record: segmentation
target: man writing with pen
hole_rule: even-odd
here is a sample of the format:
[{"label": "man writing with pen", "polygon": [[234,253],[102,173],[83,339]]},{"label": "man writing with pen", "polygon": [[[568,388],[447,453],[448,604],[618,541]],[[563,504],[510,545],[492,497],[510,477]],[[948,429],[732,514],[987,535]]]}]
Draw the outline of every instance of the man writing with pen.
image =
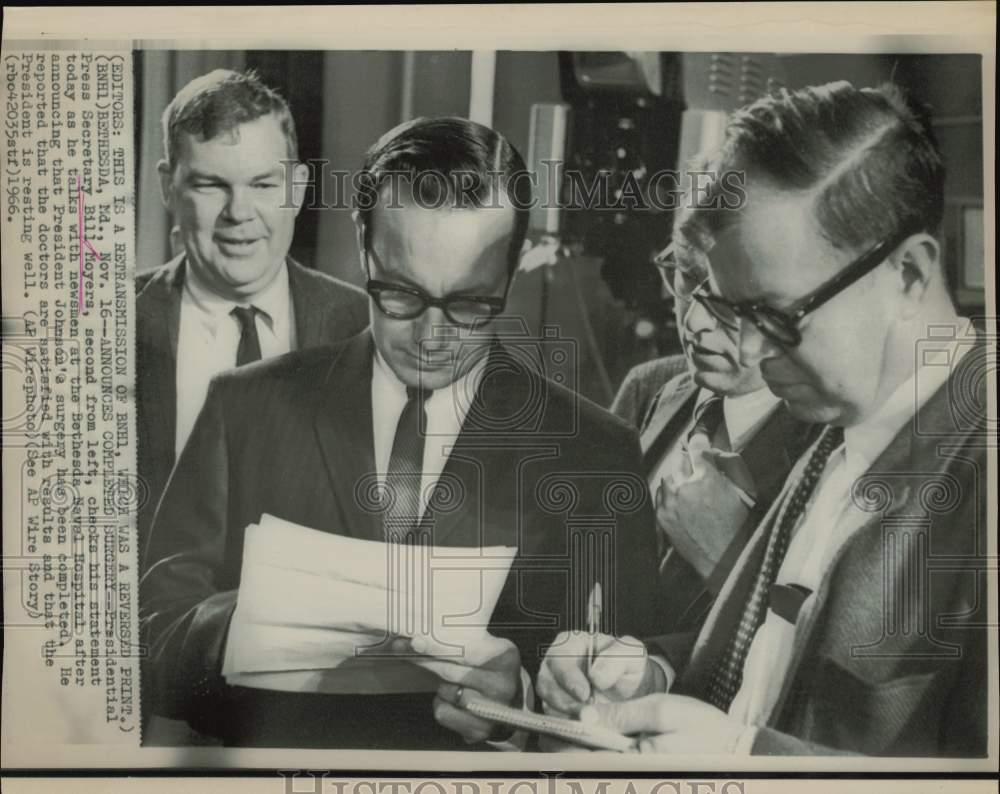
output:
[{"label": "man writing with pen", "polygon": [[[579,653],[546,657],[537,687],[546,706],[627,734],[640,734],[639,751],[657,753],[986,757],[988,736],[986,582],[986,572],[987,374],[995,355],[952,301],[936,237],[944,212],[944,166],[927,119],[893,85],[868,90],[839,82],[769,96],[732,115],[711,171],[742,171],[747,183],[746,206],[725,212],[712,203],[712,189],[685,225],[708,255],[712,278],[693,293],[695,301],[738,334],[741,361],[758,365],[769,387],[797,417],[824,424],[820,435],[796,464],[778,498],[747,543],[696,637],[675,633],[641,645],[633,639],[600,636],[598,659],[590,666],[587,640],[578,639]],[[932,570],[930,557],[963,561],[963,565]],[[586,705],[595,689],[606,701]]]},{"label": "man writing with pen", "polygon": [[[610,414],[546,377],[515,347],[526,340],[503,334],[503,311],[526,233],[529,199],[522,158],[499,133],[461,118],[410,120],[385,134],[369,150],[362,170],[367,188],[356,214],[358,253],[370,301],[371,328],[341,344],[313,349],[231,372],[215,380],[155,518],[141,590],[142,627],[151,653],[145,682],[155,709],[235,746],[410,749],[512,749],[524,738],[463,708],[469,696],[520,709],[532,703],[532,681],[544,651],[562,629],[584,625],[583,598],[573,599],[569,586],[587,571],[578,549],[611,549],[607,559],[592,560],[622,603],[655,601],[655,544],[634,431]],[[440,650],[427,635],[396,639],[391,650],[439,676],[437,691],[370,693],[289,692],[229,685],[221,674],[221,662],[240,587],[244,531],[264,513],[314,529],[367,541],[457,548],[474,568],[484,547],[516,547],[517,554],[479,647]],[[631,633],[651,630],[656,612],[623,614],[619,627]],[[382,499],[367,499],[372,482]]]}]

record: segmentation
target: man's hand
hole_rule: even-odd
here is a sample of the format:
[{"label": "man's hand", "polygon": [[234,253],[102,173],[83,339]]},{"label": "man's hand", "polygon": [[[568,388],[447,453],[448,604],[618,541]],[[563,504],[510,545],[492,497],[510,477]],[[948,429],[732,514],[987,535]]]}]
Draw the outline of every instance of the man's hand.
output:
[{"label": "man's hand", "polygon": [[654,496],[658,525],[676,551],[691,564],[702,578],[708,579],[736,534],[749,515],[749,509],[737,490],[752,490],[752,481],[740,456],[713,450],[691,449],[691,461],[685,460],[685,469],[679,478],[672,477],[663,478]]},{"label": "man's hand", "polygon": [[716,708],[698,699],[673,694],[655,694],[626,702],[597,704],[585,708],[580,715],[581,721],[595,723],[625,734],[643,734],[638,745],[640,753],[673,754],[733,754],[742,733],[749,727]]},{"label": "man's hand", "polygon": [[645,646],[638,640],[632,637],[617,638],[606,634],[597,634],[595,640],[595,659],[588,679],[587,670],[587,658],[589,651],[589,636],[585,631],[562,632],[545,655],[537,680],[537,690],[547,712],[575,718],[591,698],[618,701],[640,696],[663,689],[666,682],[662,671],[656,663],[649,659]]},{"label": "man's hand", "polygon": [[[433,703],[435,719],[442,725],[458,733],[470,744],[490,739],[499,726],[480,718],[465,710],[459,700],[464,694],[463,690],[475,692],[482,698],[505,705],[520,706],[519,699],[523,697],[520,684],[521,663],[518,648],[508,640],[487,635],[483,642],[464,648],[461,657],[454,657],[455,648],[438,648],[424,637],[394,639],[391,645],[391,652],[407,655],[411,662],[438,675],[442,680]],[[505,735],[510,732],[501,727]]]}]

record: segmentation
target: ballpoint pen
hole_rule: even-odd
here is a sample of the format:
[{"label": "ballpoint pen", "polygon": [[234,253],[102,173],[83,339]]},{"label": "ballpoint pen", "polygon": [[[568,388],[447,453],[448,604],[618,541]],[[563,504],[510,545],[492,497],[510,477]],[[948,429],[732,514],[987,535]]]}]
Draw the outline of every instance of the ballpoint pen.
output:
[{"label": "ballpoint pen", "polygon": [[[596,637],[600,627],[602,604],[602,595],[601,584],[597,580],[591,592],[588,607],[588,649],[586,671],[589,682],[591,678],[591,670],[594,662]],[[594,703],[593,687],[591,684],[591,693],[588,699],[588,703]]]}]

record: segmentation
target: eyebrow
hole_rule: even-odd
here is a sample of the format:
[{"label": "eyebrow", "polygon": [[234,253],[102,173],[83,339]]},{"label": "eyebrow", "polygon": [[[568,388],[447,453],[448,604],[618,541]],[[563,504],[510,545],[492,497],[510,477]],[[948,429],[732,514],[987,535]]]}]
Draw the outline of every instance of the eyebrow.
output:
[{"label": "eyebrow", "polygon": [[[192,169],[188,173],[186,179],[189,181],[210,181],[227,183],[230,181],[217,174]],[[281,173],[280,165],[267,172],[261,173],[253,176],[250,180],[252,182],[280,177]]]}]

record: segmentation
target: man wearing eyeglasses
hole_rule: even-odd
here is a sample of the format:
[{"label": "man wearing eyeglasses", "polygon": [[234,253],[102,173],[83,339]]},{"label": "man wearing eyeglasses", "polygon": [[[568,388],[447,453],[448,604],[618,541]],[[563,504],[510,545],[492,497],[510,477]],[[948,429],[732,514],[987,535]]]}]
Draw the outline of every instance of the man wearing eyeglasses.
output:
[{"label": "man wearing eyeglasses", "polygon": [[710,194],[685,227],[708,247],[713,278],[693,297],[739,332],[741,361],[758,366],[769,387],[800,418],[826,424],[745,548],[691,653],[671,658],[678,676],[667,693],[599,707],[584,714],[628,733],[643,733],[642,752],[982,757],[987,753],[987,424],[985,382],[996,358],[951,302],[935,234],[943,216],[944,167],[928,127],[892,86],[861,90],[843,82],[769,96],[732,116],[714,170],[743,172],[747,191],[746,205],[737,212],[721,210]]},{"label": "man wearing eyeglasses", "polygon": [[[141,613],[151,658],[148,686],[159,709],[233,745],[403,749],[517,748],[525,738],[479,718],[465,708],[472,696],[516,707],[529,705],[540,656],[560,630],[583,627],[582,603],[597,579],[608,594],[607,623],[637,634],[656,625],[655,542],[635,432],[610,414],[546,377],[536,366],[539,345],[498,328],[526,232],[531,186],[520,156],[499,133],[461,118],[410,121],[385,134],[368,152],[360,177],[356,219],[359,249],[371,304],[371,328],[339,345],[298,353],[217,378],[171,481],[152,532],[149,570],[142,583]],[[228,686],[218,672],[238,591],[244,529],[264,512],[315,529],[367,540],[468,548],[511,545],[519,550],[488,626],[491,638],[462,658],[435,658],[425,637],[395,639],[389,650],[440,676],[438,691],[380,695],[289,693]],[[372,484],[383,499],[369,499]]]},{"label": "man wearing eyeglasses", "polygon": [[[744,366],[739,358],[739,332],[692,298],[709,280],[708,258],[682,229],[694,198],[692,193],[676,215],[671,244],[655,260],[667,293],[671,296],[684,354],[658,359],[636,367],[626,377],[611,409],[639,429],[648,485],[654,501],[659,542],[659,581],[664,601],[660,631],[671,634],[674,645],[686,637],[692,643],[745,544],[779,492],[791,468],[815,434],[815,426],[795,419],[780,399],[768,390],[756,365]],[[539,694],[547,711],[575,717],[594,691],[612,700],[637,697],[661,687],[673,672],[659,661],[656,639],[646,638],[648,657],[623,652],[638,640],[601,635],[598,640],[599,654],[588,679],[580,668],[580,658],[561,652],[545,659],[538,681]],[[693,163],[692,170],[704,172],[706,163]],[[566,642],[582,643],[585,638],[568,636]]]}]

